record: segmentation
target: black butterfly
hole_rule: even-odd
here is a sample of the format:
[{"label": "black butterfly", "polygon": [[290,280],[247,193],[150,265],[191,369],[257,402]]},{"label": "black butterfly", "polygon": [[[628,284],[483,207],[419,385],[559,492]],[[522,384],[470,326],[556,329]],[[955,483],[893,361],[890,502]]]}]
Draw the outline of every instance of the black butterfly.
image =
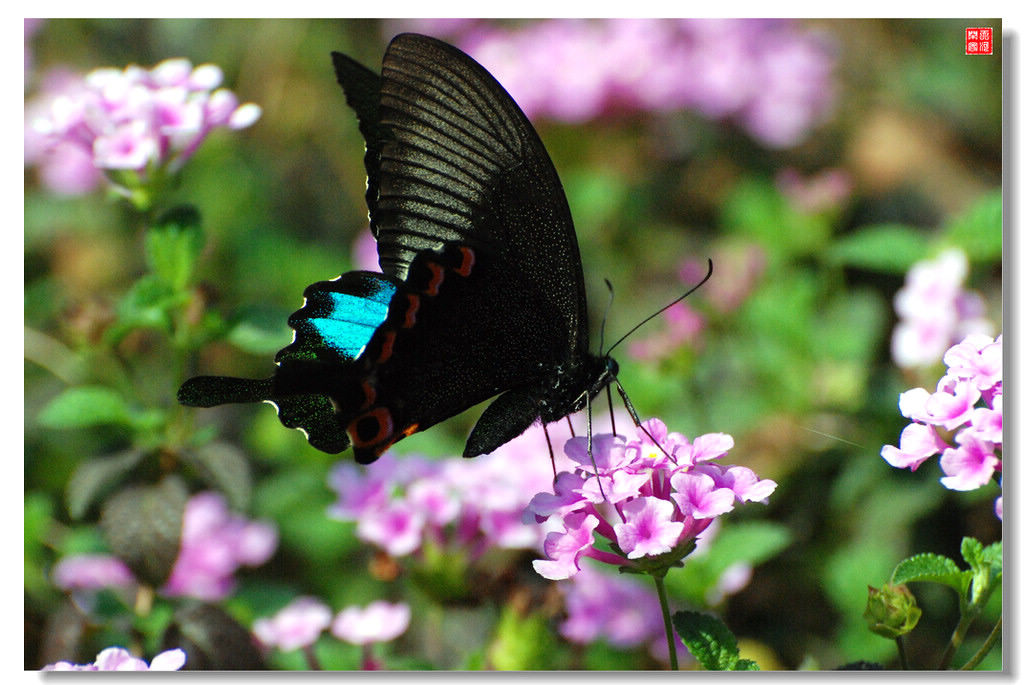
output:
[{"label": "black butterfly", "polygon": [[181,404],[206,407],[232,402],[271,401],[285,426],[302,429],[313,447],[335,454],[352,444],[357,462],[371,463],[394,443],[498,394],[474,427],[463,453],[467,457],[491,452],[539,420],[548,424],[579,410],[616,377],[617,365],[612,358],[589,353],[586,297],[579,250],[566,198],[553,164],[532,125],[508,93],[483,67],[455,47],[423,35],[401,34],[387,48],[380,77],[343,54],[332,53],[336,74],[366,142],[367,202],[383,274],[357,271],[307,287],[304,305],[288,319],[296,339],[277,354],[275,376],[261,380],[202,376],[189,379],[177,393]]}]

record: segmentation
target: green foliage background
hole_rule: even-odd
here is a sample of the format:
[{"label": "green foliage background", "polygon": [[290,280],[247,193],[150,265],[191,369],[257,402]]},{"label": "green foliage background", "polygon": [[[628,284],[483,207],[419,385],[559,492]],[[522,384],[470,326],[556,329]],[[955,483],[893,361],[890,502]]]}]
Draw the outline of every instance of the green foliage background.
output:
[{"label": "green foliage background", "polygon": [[[840,21],[807,21],[837,39],[839,96],[832,118],[795,149],[768,151],[737,130],[684,113],[662,117],[620,115],[575,127],[541,119],[535,122],[563,179],[576,222],[596,332],[606,299],[602,278],[611,280],[617,293],[607,324],[612,339],[681,292],[676,270],[683,258],[716,258],[715,278],[727,284],[743,277],[728,254],[754,246],[765,254],[765,269],[742,305],[728,313],[713,311],[699,292],[690,301],[709,318],[698,344],[655,364],[619,355],[622,380],[639,410],[690,436],[721,431],[737,437],[729,458],[781,484],[768,507],[748,507],[725,526],[721,550],[666,579],[675,598],[699,609],[722,568],[740,559],[757,565],[748,587],[714,607],[765,668],[833,667],[858,659],[892,662],[892,644],[866,631],[862,618],[867,584],[881,585],[899,560],[918,552],[957,556],[964,534],[988,544],[1002,537],[991,507],[997,489],[955,494],[942,488],[934,461],[914,473],[893,470],[878,457],[882,444],[896,443],[906,421],[897,410],[898,393],[916,385],[933,386],[942,368],[903,374],[891,363],[892,299],[910,265],[949,244],[964,248],[970,259],[969,287],[982,291],[990,318],[1001,328],[1001,135],[999,42],[994,59],[963,56],[963,26],[999,26],[998,20]],[[55,198],[25,172],[25,562],[26,668],[42,666],[66,604],[46,576],[55,561],[71,553],[107,549],[96,523],[105,473],[135,468],[142,452],[166,443],[168,424],[216,434],[236,452],[209,459],[228,471],[213,478],[238,509],[278,524],[281,546],[269,565],[243,573],[241,588],[224,606],[244,626],[280,607],[296,594],[318,594],[335,608],[395,595],[395,585],[369,572],[372,553],[354,538],[353,527],[324,516],[333,498],[324,481],[333,459],[310,448],[298,432],[283,430],[270,407],[229,407],[182,418],[173,396],[184,375],[195,371],[253,377],[269,375],[273,353],[292,339],[285,322],[307,285],[352,269],[351,246],[366,226],[361,138],[331,71],[329,51],[338,50],[377,66],[390,29],[373,20],[82,20],[49,20],[32,40],[36,73],[61,64],[82,71],[182,56],[222,66],[227,86],[265,111],[257,125],[240,133],[215,133],[189,163],[173,198],[199,208],[205,240],[171,231],[143,238],[124,208],[98,194],[77,198]],[[556,643],[555,620],[498,606],[431,607],[431,627],[444,636],[428,651],[422,628],[393,645],[392,668],[547,667],[633,668],[650,666],[647,657],[598,645],[578,654]],[[161,302],[145,272],[172,284],[200,280],[213,339],[182,369],[161,330]],[[807,174],[838,167],[852,180],[851,196],[824,211],[804,212],[777,189],[776,173],[787,166]],[[955,600],[939,592],[918,596],[925,617],[908,642],[911,655],[928,665],[956,622]],[[400,443],[394,451],[446,456],[458,453],[479,409]],[[355,649],[323,644],[320,657],[328,667],[354,667]],[[68,486],[90,462],[96,489]],[[275,657],[275,667],[303,668],[294,654]],[[102,647],[118,636],[100,631],[86,644]],[[661,324],[653,323],[636,335],[651,336]]]}]

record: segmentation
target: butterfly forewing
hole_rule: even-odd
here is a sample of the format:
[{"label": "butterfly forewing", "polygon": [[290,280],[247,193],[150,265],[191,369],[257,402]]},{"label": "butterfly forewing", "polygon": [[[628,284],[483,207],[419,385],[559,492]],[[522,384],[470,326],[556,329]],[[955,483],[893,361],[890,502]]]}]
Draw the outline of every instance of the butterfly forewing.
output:
[{"label": "butterfly forewing", "polygon": [[399,276],[419,251],[438,248],[445,242],[468,240],[492,246],[502,259],[502,267],[516,272],[518,288],[534,291],[559,311],[570,357],[587,350],[585,288],[576,237],[564,191],[548,155],[532,125],[501,85],[482,67],[454,47],[423,35],[401,34],[392,41],[385,54],[382,73],[380,117],[389,140],[382,145],[380,197],[378,203],[378,250],[384,271]]}]

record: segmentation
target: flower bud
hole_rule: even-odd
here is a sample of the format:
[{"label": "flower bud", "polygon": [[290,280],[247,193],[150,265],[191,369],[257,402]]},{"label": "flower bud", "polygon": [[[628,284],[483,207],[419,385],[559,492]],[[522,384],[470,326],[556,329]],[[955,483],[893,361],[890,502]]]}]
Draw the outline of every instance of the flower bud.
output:
[{"label": "flower bud", "polygon": [[887,583],[880,589],[869,587],[868,601],[864,616],[867,620],[871,631],[885,638],[894,639],[911,631],[916,625],[922,613],[916,604],[916,600],[905,584],[893,586]]}]

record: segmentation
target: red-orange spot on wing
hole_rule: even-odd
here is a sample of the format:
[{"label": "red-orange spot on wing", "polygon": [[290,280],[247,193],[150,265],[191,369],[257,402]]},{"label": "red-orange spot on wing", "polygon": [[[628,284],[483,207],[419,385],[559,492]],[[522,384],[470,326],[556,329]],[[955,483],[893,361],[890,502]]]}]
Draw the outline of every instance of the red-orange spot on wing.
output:
[{"label": "red-orange spot on wing", "polygon": [[471,248],[463,246],[460,250],[463,256],[461,264],[453,270],[466,278],[469,276],[475,263],[475,251]]}]

